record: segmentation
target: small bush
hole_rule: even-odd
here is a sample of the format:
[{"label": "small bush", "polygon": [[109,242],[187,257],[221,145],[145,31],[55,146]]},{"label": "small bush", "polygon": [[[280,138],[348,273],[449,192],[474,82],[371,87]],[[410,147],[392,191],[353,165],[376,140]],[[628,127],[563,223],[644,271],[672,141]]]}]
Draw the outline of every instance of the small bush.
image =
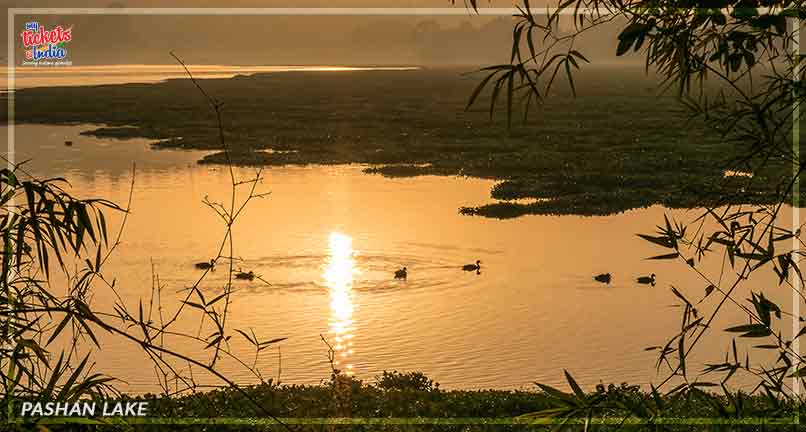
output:
[{"label": "small bush", "polygon": [[436,383],[420,372],[412,372],[402,373],[395,370],[391,372],[383,371],[381,376],[377,377],[377,382],[376,386],[380,389],[385,390],[431,391],[439,388],[439,383]]}]

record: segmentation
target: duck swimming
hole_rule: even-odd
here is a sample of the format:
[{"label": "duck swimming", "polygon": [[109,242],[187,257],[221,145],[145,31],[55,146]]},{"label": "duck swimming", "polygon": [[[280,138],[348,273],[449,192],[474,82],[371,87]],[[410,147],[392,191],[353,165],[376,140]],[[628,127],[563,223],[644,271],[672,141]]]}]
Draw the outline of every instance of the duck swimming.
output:
[{"label": "duck swimming", "polygon": [[235,274],[236,279],[245,280],[252,280],[255,278],[255,274],[253,271],[245,272],[240,271]]},{"label": "duck swimming", "polygon": [[610,273],[603,273],[605,274],[601,274],[594,276],[594,280],[603,283],[610,284],[612,277]]},{"label": "duck swimming", "polygon": [[212,259],[208,262],[200,262],[195,264],[195,268],[205,270],[210,269],[214,269],[215,263],[215,261],[216,260]]},{"label": "duck swimming", "polygon": [[404,267],[403,268],[395,271],[394,276],[395,279],[407,279],[407,269],[408,268]]},{"label": "duck swimming", "polygon": [[475,264],[467,264],[462,267],[462,270],[467,271],[473,271],[480,272],[480,268],[481,261],[477,260]]},{"label": "duck swimming", "polygon": [[641,284],[649,284],[653,286],[655,286],[656,280],[656,276],[653,272],[650,276],[642,276],[637,278],[637,282]]}]

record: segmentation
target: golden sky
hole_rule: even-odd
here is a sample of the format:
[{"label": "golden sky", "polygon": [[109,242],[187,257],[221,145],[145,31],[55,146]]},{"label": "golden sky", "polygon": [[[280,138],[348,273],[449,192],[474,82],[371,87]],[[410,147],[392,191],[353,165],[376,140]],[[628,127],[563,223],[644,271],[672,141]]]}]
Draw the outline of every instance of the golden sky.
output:
[{"label": "golden sky", "polygon": [[[36,19],[48,27],[58,25],[73,26],[74,39],[67,48],[75,65],[110,64],[172,64],[168,51],[178,52],[190,64],[308,65],[336,64],[341,65],[484,65],[508,61],[513,17],[477,16],[466,8],[462,0],[453,6],[449,0],[341,0],[337,2],[322,0],[197,0],[77,0],[69,2],[71,7],[407,7],[454,8],[468,13],[450,17],[408,16],[108,16],[103,15],[15,17],[17,39],[26,21]],[[590,59],[603,58],[612,63],[615,49],[615,32],[605,30],[607,37],[590,38],[579,45]],[[6,7],[65,7],[65,2],[56,0],[4,1]],[[484,6],[511,7],[512,1],[483,1]],[[5,42],[8,33],[6,20],[0,20],[0,31]],[[16,43],[18,57],[23,57],[21,43]]]}]

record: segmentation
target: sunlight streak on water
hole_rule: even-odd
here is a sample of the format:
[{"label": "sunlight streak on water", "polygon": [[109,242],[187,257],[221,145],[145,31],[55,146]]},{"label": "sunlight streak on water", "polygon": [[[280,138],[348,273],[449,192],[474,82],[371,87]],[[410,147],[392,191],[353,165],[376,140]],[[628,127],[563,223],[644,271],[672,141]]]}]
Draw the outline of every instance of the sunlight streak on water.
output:
[{"label": "sunlight streak on water", "polygon": [[353,352],[354,323],[352,318],[354,309],[352,288],[354,277],[361,272],[356,266],[355,253],[352,247],[352,237],[338,232],[332,232],[329,237],[329,255],[324,268],[323,277],[330,293],[330,308],[331,312],[329,320],[330,336],[335,353],[334,365],[339,366],[344,363],[344,373],[353,374],[353,365],[348,362],[348,358]]}]

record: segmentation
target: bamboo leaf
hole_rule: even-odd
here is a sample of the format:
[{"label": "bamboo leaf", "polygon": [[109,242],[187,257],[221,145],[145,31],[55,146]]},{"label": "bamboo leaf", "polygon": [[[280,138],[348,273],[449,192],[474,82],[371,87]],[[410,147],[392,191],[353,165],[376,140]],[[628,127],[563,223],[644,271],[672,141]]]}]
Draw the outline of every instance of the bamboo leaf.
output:
[{"label": "bamboo leaf", "polygon": [[647,258],[649,260],[665,260],[678,258],[681,255],[677,252],[672,253],[660,255]]},{"label": "bamboo leaf", "polygon": [[565,377],[573,391],[576,396],[581,399],[586,399],[586,396],[584,392],[571,375],[567,370],[564,370]]}]

